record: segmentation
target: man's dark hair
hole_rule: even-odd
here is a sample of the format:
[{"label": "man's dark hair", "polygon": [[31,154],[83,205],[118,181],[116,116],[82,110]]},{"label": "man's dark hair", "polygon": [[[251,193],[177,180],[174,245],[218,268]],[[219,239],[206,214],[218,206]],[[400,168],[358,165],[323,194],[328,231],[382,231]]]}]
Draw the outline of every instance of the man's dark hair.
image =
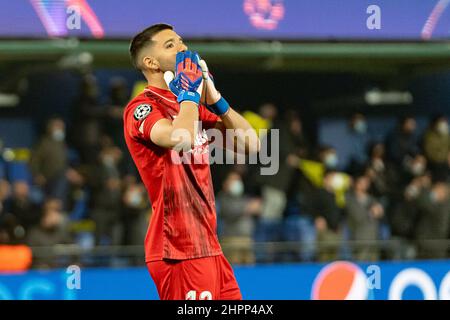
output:
[{"label": "man's dark hair", "polygon": [[173,30],[173,27],[170,25],[161,23],[159,24],[155,24],[145,29],[133,37],[131,41],[130,48],[129,48],[131,60],[133,65],[136,69],[143,70],[138,59],[139,55],[143,48],[147,47],[151,43],[153,36],[162,31],[168,29]]}]

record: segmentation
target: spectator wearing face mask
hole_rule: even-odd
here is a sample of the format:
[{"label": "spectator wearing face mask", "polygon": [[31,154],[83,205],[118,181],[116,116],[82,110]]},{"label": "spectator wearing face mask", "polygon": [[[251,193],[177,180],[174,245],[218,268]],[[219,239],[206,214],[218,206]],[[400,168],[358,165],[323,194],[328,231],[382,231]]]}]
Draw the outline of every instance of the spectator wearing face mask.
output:
[{"label": "spectator wearing face mask", "polygon": [[[51,247],[60,244],[68,244],[72,242],[72,239],[67,227],[67,220],[62,211],[62,203],[57,199],[48,199],[44,204],[41,220],[39,225],[32,228],[27,235],[27,243],[32,247]],[[35,267],[44,268],[51,268],[60,266],[54,256],[46,254],[37,259],[34,260]]]},{"label": "spectator wearing face mask", "polygon": [[378,142],[372,144],[369,149],[369,159],[366,168],[366,173],[372,181],[372,186],[371,190],[374,195],[381,200],[386,205],[388,204],[392,194],[394,191],[394,185],[398,183],[399,176],[396,171],[386,160],[385,144]]},{"label": "spectator wearing face mask", "polygon": [[447,184],[442,182],[436,182],[431,188],[424,190],[416,200],[416,206],[418,210],[418,221],[415,234],[418,247],[418,259],[443,259],[448,257],[447,254],[448,247],[446,241],[448,238],[450,227],[450,211],[449,188]]},{"label": "spectator wearing face mask", "polygon": [[48,121],[45,133],[36,146],[32,151],[30,165],[34,180],[38,185],[42,187],[47,197],[57,198],[65,203],[67,197],[68,187],[68,182],[66,175],[68,168],[68,152],[65,140],[65,123],[61,118],[55,117]]},{"label": "spectator wearing face mask", "polygon": [[318,189],[315,195],[313,210],[315,217],[315,225],[317,234],[318,248],[318,257],[319,261],[330,261],[338,259],[338,253],[342,239],[341,227],[342,217],[342,209],[337,206],[335,189],[339,187],[340,181],[339,173],[335,172],[327,172],[324,177],[323,188]]},{"label": "spectator wearing face mask", "polygon": [[426,158],[423,154],[418,153],[416,154],[412,154],[405,156],[403,163],[403,167],[401,172],[402,176],[400,183],[400,186],[404,187],[410,183],[414,179],[423,175],[427,172],[428,168],[428,162]]},{"label": "spectator wearing face mask", "polygon": [[354,173],[361,170],[364,166],[368,160],[366,152],[369,140],[368,127],[366,117],[360,113],[355,113],[351,118],[349,128],[349,142],[352,146],[352,151],[350,155],[350,163],[348,169],[348,173]]},{"label": "spectator wearing face mask", "polygon": [[417,257],[417,252],[414,240],[416,236],[416,231],[419,224],[420,210],[418,206],[418,198],[429,191],[431,187],[431,176],[426,173],[421,175],[415,176],[406,187],[399,188],[402,193],[402,198],[397,199],[390,218],[390,223],[392,234],[392,240],[398,240],[391,249],[393,259],[413,259]]},{"label": "spectator wearing face mask", "polygon": [[[293,168],[297,168],[298,172],[293,173],[293,182],[290,187],[288,195],[290,201],[285,222],[285,230],[282,236],[289,241],[302,241],[300,256],[303,261],[310,261],[316,256],[315,244],[317,237],[316,231],[326,231],[318,237],[331,239],[330,238],[334,235],[328,231],[336,232],[335,224],[326,221],[325,215],[335,216],[336,211],[340,211],[345,204],[345,195],[349,187],[351,179],[348,174],[335,170],[338,166],[338,157],[336,151],[333,147],[324,145],[319,148],[316,157],[316,161],[312,160],[288,158],[288,162]],[[319,258],[323,260],[329,260],[336,252],[335,248],[331,248],[319,253]],[[326,203],[321,201],[321,197],[326,198]]]},{"label": "spectator wearing face mask", "polygon": [[260,199],[250,198],[244,194],[244,185],[241,177],[239,173],[233,171],[228,174],[224,182],[222,189],[217,196],[217,200],[220,212],[220,217],[222,224],[222,231],[220,236],[224,253],[231,263],[238,263],[246,264],[253,263],[255,259],[253,252],[253,246],[254,218],[261,212],[261,203]]},{"label": "spectator wearing face mask", "polygon": [[379,257],[379,249],[376,240],[379,240],[379,220],[384,216],[384,209],[369,192],[370,184],[370,180],[367,176],[364,175],[355,177],[353,189],[347,194],[346,205],[345,209],[352,240],[359,241],[354,248],[354,258],[360,261],[376,261]]},{"label": "spectator wearing face mask", "polygon": [[337,150],[332,147],[328,146],[322,146],[319,151],[319,160],[323,165],[325,170],[337,170],[339,163],[339,159],[336,151]]},{"label": "spectator wearing face mask", "polygon": [[124,241],[123,245],[141,245],[143,241],[147,230],[148,222],[150,218],[149,214],[150,212],[150,205],[144,185],[142,183],[138,183],[136,178],[133,176],[127,176],[124,180],[123,184],[125,185],[122,199],[124,208],[123,213],[123,220],[124,233],[123,237]]},{"label": "spectator wearing face mask", "polygon": [[448,119],[444,116],[438,116],[432,121],[431,125],[424,135],[423,143],[424,153],[428,160],[430,169],[435,180],[443,181],[447,180],[449,169],[450,139]]},{"label": "spectator wearing face mask", "polygon": [[94,172],[91,178],[91,186],[93,190],[92,205],[92,210],[91,215],[96,224],[96,243],[99,245],[118,245],[120,242],[122,229],[120,224],[122,203],[122,186],[120,174],[118,166],[120,160],[122,156],[120,149],[113,145],[105,145],[100,152],[99,161],[95,168]]}]

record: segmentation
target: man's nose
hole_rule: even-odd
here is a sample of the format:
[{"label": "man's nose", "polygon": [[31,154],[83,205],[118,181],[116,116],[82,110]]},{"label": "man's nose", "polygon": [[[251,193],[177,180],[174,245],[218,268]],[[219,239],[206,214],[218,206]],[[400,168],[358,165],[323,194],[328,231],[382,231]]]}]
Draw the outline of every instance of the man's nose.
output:
[{"label": "man's nose", "polygon": [[179,52],[183,52],[188,50],[188,48],[185,44],[181,44],[179,47]]}]

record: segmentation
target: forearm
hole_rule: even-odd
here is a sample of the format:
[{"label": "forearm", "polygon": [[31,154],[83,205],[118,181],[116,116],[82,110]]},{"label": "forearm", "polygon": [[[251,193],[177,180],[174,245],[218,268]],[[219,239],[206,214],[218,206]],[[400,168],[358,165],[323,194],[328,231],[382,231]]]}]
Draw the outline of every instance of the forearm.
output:
[{"label": "forearm", "polygon": [[221,117],[222,122],[226,131],[226,139],[232,139],[238,151],[243,150],[247,153],[254,153],[259,152],[260,148],[260,141],[258,136],[256,132],[253,128],[244,117],[231,108]]},{"label": "forearm", "polygon": [[177,145],[181,143],[186,146],[182,149],[190,148],[188,150],[193,146],[197,130],[198,124],[199,115],[198,106],[194,102],[188,101],[183,101],[180,105],[180,111],[177,116],[172,123],[172,141],[178,141]]}]

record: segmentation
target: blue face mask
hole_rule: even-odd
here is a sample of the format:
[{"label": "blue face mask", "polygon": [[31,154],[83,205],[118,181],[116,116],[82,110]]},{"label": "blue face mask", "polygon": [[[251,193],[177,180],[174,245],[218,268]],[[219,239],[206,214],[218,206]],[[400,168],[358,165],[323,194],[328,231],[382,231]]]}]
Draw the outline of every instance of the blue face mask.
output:
[{"label": "blue face mask", "polygon": [[131,195],[129,199],[129,205],[132,207],[137,207],[141,204],[142,200],[142,194],[140,192],[136,191],[134,191]]},{"label": "blue face mask", "polygon": [[236,196],[240,196],[243,194],[244,190],[244,186],[242,181],[238,180],[235,181],[234,180],[230,186],[230,187],[229,191],[231,195]]},{"label": "blue face mask", "polygon": [[324,162],[326,167],[329,168],[333,169],[337,167],[338,163],[338,159],[336,154],[335,153],[331,153],[326,156]]},{"label": "blue face mask", "polygon": [[366,133],[367,131],[367,123],[365,121],[361,120],[357,120],[354,125],[354,130],[359,133],[362,134]]},{"label": "blue face mask", "polygon": [[56,141],[63,141],[65,138],[65,131],[58,129],[57,129],[52,132],[52,138]]}]

